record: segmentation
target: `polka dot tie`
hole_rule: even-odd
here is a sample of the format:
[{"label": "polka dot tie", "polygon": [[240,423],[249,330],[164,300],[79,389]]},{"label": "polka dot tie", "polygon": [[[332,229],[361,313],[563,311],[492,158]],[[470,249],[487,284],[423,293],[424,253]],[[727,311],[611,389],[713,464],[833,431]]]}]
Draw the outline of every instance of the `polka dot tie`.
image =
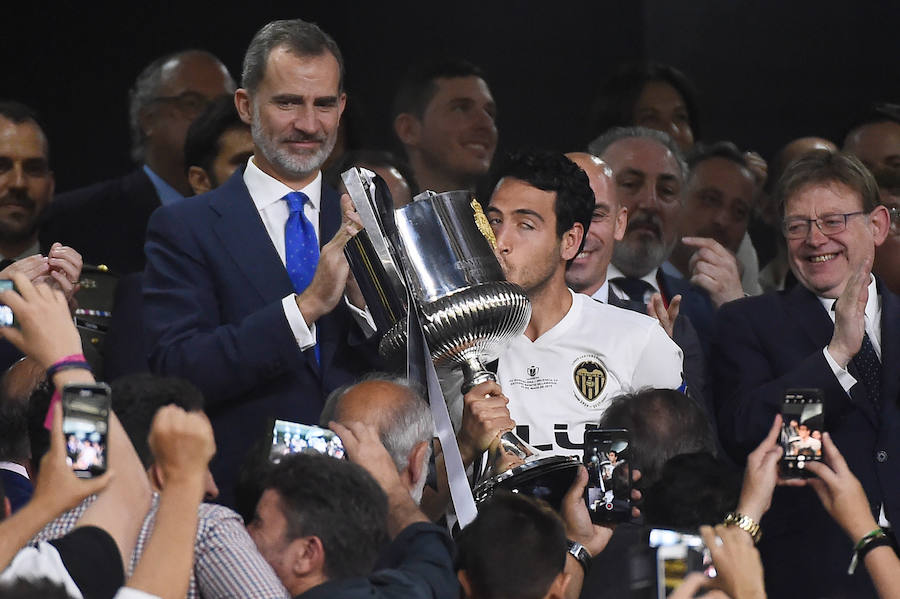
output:
[{"label": "polka dot tie", "polygon": [[882,365],[867,334],[865,334],[859,351],[852,360],[856,368],[859,381],[864,387],[866,396],[876,410],[877,411],[879,407]]},{"label": "polka dot tie", "polygon": [[[285,226],[285,266],[296,293],[300,294],[308,287],[313,278],[319,258],[319,247],[314,227],[304,213],[303,206],[309,199],[307,195],[298,191],[294,191],[287,194],[283,199],[287,202],[290,213]],[[320,363],[320,349],[317,343],[314,347],[316,361]]]},{"label": "polka dot tie", "polygon": [[297,191],[286,194],[283,199],[287,202],[290,214],[285,226],[285,258],[287,271],[297,294],[302,293],[309,285],[313,278],[319,258],[319,251],[318,242],[313,225],[304,214],[303,206],[309,199],[304,193]]}]

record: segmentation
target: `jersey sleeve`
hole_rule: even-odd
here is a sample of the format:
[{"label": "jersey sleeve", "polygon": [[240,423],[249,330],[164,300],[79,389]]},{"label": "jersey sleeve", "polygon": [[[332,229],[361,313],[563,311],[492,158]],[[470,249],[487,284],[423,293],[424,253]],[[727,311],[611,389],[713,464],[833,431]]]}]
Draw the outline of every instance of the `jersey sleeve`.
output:
[{"label": "jersey sleeve", "polygon": [[676,389],[681,389],[684,380],[683,371],[683,352],[673,340],[668,336],[663,328],[658,323],[648,329],[644,346],[636,363],[632,378],[632,388],[636,390],[646,387]]}]

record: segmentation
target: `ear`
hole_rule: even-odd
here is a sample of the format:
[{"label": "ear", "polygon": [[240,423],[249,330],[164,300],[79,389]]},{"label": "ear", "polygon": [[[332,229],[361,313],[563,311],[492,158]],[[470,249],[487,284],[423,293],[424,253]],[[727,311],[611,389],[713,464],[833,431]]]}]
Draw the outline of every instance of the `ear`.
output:
[{"label": "ear", "polygon": [[158,468],[155,463],[149,466],[147,470],[147,474],[153,488],[157,490],[163,489],[164,482],[162,474],[159,468]]},{"label": "ear", "polygon": [[338,111],[339,109],[339,120],[346,107],[348,97],[346,93],[341,93],[339,100]]},{"label": "ear", "polygon": [[566,595],[566,590],[571,579],[571,574],[565,572],[561,572],[553,581],[545,597],[548,599],[565,599]]},{"label": "ear", "polygon": [[414,147],[418,145],[421,133],[421,122],[414,115],[407,113],[401,113],[394,119],[394,131],[398,138],[404,146],[412,146]]},{"label": "ear", "polygon": [[627,228],[628,212],[627,207],[621,205],[615,218],[614,233],[614,241],[621,241],[624,237]]},{"label": "ear", "polygon": [[151,137],[154,132],[154,125],[153,112],[149,107],[144,107],[139,111],[138,118],[138,125],[144,137]]},{"label": "ear", "polygon": [[409,474],[408,486],[412,489],[421,476],[426,476],[425,472],[428,466],[426,458],[428,454],[428,442],[422,441],[415,446],[409,455],[407,470]]},{"label": "ear", "polygon": [[289,544],[285,551],[289,566],[293,575],[299,578],[311,578],[324,577],[325,551],[320,538],[314,536],[296,538]]},{"label": "ear", "polygon": [[878,205],[870,214],[868,218],[873,235],[876,248],[881,245],[886,239],[890,228],[890,214],[887,208],[883,205]]},{"label": "ear", "polygon": [[466,599],[470,599],[472,597],[471,584],[468,578],[468,576],[465,570],[459,570],[457,573],[457,577],[461,587],[463,597]]},{"label": "ear", "polygon": [[8,497],[3,496],[3,500],[2,511],[4,521],[8,517],[12,514],[11,504]]},{"label": "ear", "polygon": [[568,261],[576,256],[580,247],[584,234],[584,230],[581,223],[574,223],[572,227],[564,233],[561,242],[561,257],[564,261]]},{"label": "ear", "polygon": [[196,196],[211,190],[212,186],[210,179],[206,171],[202,167],[196,166],[190,166],[188,172],[188,180],[190,185]]},{"label": "ear", "polygon": [[244,88],[240,88],[235,91],[234,101],[237,111],[242,121],[248,125],[252,125],[252,99],[248,91]]}]

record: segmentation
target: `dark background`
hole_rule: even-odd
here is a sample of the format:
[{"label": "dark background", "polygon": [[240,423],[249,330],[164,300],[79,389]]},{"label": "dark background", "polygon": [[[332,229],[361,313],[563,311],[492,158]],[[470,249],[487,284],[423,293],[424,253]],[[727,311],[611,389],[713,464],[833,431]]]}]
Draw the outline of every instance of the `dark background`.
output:
[{"label": "dark background", "polygon": [[577,149],[584,141],[588,108],[598,84],[623,60],[649,58],[669,63],[683,70],[701,90],[701,119],[705,140],[729,139],[768,158],[785,141],[804,134],[838,138],[846,122],[861,105],[877,100],[900,101],[897,61],[900,56],[900,3],[769,0],[740,2],[725,0],[605,0],[570,2],[457,1],[453,2],[274,2],[258,0],[238,6],[196,2],[105,5],[87,2],[4,6],[2,13],[0,97],[20,99],[39,110],[47,127],[59,192],[128,171],[127,90],[142,67],[159,55],[188,47],[206,48],[221,58],[237,80],[244,50],[254,32],[270,19],[299,17],[319,23],[342,46],[348,71],[348,87],[355,110],[365,115],[371,146],[391,145],[388,112],[394,86],[410,62],[429,55],[455,55],[474,61],[485,69],[498,106],[501,149],[528,144],[563,150]]}]

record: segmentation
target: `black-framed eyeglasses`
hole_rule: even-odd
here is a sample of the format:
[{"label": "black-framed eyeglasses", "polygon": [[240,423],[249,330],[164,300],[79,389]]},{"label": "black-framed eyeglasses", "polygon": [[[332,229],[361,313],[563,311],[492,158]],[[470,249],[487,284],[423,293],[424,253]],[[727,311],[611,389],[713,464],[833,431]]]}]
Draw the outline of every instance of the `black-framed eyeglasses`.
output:
[{"label": "black-framed eyeglasses", "polygon": [[846,229],[848,219],[853,216],[866,214],[865,210],[855,212],[840,214],[827,214],[815,219],[796,218],[786,219],[783,223],[783,230],[784,234],[787,239],[805,239],[810,233],[812,224],[815,223],[818,229],[826,236],[831,236],[840,233]]},{"label": "black-framed eyeglasses", "polygon": [[209,105],[210,101],[205,95],[192,91],[186,91],[174,96],[161,96],[153,98],[153,102],[164,102],[173,104],[186,115],[197,116]]}]

